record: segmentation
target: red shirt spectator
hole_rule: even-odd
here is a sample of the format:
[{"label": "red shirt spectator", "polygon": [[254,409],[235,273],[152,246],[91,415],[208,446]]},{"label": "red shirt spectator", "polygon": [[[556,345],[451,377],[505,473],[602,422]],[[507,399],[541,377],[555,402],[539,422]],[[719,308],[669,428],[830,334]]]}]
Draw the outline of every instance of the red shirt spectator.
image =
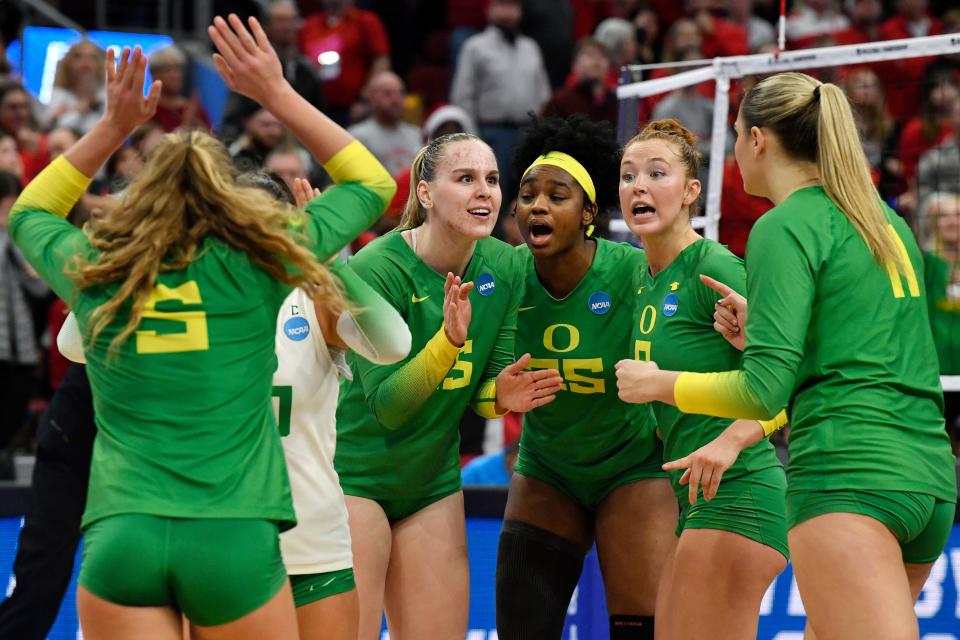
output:
[{"label": "red shirt spectator", "polygon": [[348,6],[338,16],[324,10],[311,16],[305,20],[299,35],[299,48],[306,56],[321,68],[321,76],[325,74],[324,67],[317,61],[321,53],[333,51],[339,54],[339,74],[324,81],[324,91],[329,108],[347,111],[358,99],[375,63],[389,55],[390,49],[384,26],[378,16],[371,12]]},{"label": "red shirt spectator", "polygon": [[933,132],[925,132],[921,118],[917,117],[908,121],[901,132],[898,149],[899,158],[902,164],[902,178],[909,183],[915,176],[919,159],[923,155],[929,150],[943,142],[952,135],[952,128],[946,123],[939,123]]},{"label": "red shirt spectator", "polygon": [[742,176],[736,162],[732,160],[725,163],[723,179],[723,189],[721,199],[721,215],[719,223],[719,241],[727,246],[730,251],[741,258],[745,256],[747,240],[753,224],[767,211],[773,207],[769,200],[747,194],[744,189]]},{"label": "red shirt spectator", "polygon": [[[885,91],[889,113],[899,122],[903,122],[917,112],[920,102],[921,85],[920,81],[928,64],[933,61],[935,57],[914,57],[887,62],[887,68],[882,75],[885,81]],[[885,21],[880,28],[881,39],[890,40],[920,36],[938,35],[942,33],[940,21],[936,18],[925,16],[925,20],[913,21],[902,15],[897,15]],[[927,25],[924,33],[922,26]]]},{"label": "red shirt spectator", "polygon": [[211,123],[209,117],[196,98],[179,103],[166,105],[158,104],[153,120],[167,133],[181,127],[211,129]]}]

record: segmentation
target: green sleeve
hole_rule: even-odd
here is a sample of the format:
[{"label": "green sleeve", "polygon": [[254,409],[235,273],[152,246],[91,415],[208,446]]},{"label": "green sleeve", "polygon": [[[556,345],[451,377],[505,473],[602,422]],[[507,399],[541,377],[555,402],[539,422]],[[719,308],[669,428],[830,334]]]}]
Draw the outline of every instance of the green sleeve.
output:
[{"label": "green sleeve", "polygon": [[489,358],[486,363],[478,385],[471,401],[471,407],[479,416],[489,418],[500,417],[495,410],[496,392],[495,379],[503,369],[515,362],[515,351],[518,329],[518,311],[523,299],[525,278],[520,253],[510,252],[511,273],[513,277],[510,302],[499,329],[498,334]]},{"label": "green sleeve", "polygon": [[[418,351],[399,363],[383,365],[372,362],[362,357],[354,357],[353,361],[357,368],[364,396],[368,406],[380,424],[389,429],[397,429],[410,419],[426,403],[453,366],[460,350],[449,342],[441,325],[435,335]],[[381,257],[361,252],[349,261],[349,265],[358,276],[366,282],[396,310],[403,310],[403,283],[393,274],[398,265],[388,264],[386,268],[377,268]]]},{"label": "green sleeve", "polygon": [[9,230],[11,237],[29,263],[62,300],[71,301],[76,290],[75,284],[65,273],[70,262],[78,253],[90,251],[89,243],[82,231],[72,225],[65,219],[70,210],[89,185],[90,179],[81,173],[62,156],[51,163],[25,188],[12,207],[9,222]]},{"label": "green sleeve", "polygon": [[325,261],[373,225],[380,217],[396,190],[396,184],[386,170],[361,143],[354,141],[340,151],[323,166],[337,184],[308,203],[305,208],[307,216],[307,235],[318,258]]},{"label": "green sleeve", "polygon": [[786,407],[795,387],[798,371],[804,355],[804,347],[816,290],[816,280],[823,258],[823,237],[802,220],[792,219],[790,209],[769,213],[758,221],[750,234],[747,251],[747,297],[750,305],[746,333],[746,344],[740,371],[720,373],[684,373],[678,379],[674,390],[677,406],[684,412],[734,418],[771,419]]}]

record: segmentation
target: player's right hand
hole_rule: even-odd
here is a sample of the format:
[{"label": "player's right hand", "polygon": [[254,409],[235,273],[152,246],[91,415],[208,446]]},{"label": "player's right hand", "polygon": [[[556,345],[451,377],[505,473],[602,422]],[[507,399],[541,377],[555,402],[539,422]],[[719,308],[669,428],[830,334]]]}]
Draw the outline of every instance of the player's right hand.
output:
[{"label": "player's right hand", "polygon": [[462,283],[460,277],[448,272],[444,287],[445,295],[443,305],[444,327],[447,338],[454,346],[461,347],[465,344],[472,315],[472,307],[468,296],[474,286],[473,282]]},{"label": "player's right hand", "polygon": [[745,328],[748,315],[748,309],[747,300],[728,286],[706,275],[701,274],[700,278],[703,283],[718,293],[723,297],[715,304],[714,323],[714,328],[733,346],[742,352],[745,347]]}]

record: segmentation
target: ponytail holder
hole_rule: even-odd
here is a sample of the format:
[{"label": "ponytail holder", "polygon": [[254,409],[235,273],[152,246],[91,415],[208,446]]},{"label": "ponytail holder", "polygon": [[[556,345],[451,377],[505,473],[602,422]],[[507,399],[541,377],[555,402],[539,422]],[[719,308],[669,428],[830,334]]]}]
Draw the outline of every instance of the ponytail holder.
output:
[{"label": "ponytail holder", "polygon": [[813,100],[817,102],[819,102],[820,101],[821,89],[822,84],[819,84],[814,88],[813,93]]}]

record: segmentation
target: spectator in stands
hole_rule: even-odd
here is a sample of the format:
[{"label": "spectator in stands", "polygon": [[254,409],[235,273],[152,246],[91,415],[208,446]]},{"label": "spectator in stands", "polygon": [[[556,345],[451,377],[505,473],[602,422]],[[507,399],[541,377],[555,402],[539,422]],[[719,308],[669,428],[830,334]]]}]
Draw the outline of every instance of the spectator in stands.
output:
[{"label": "spectator in stands", "polygon": [[727,0],[728,19],[747,32],[747,42],[750,52],[757,52],[765,45],[777,43],[777,35],[772,23],[754,14],[754,0]]},{"label": "spectator in stands", "polygon": [[952,133],[951,118],[951,107],[960,100],[960,86],[952,76],[945,75],[933,80],[922,88],[920,115],[912,118],[904,125],[901,132],[898,147],[898,155],[902,164],[901,175],[907,185],[911,186],[917,170],[919,159],[929,150],[947,140]]},{"label": "spectator in stands", "polygon": [[269,153],[283,144],[289,142],[289,137],[285,128],[275,115],[257,104],[256,109],[243,120],[243,134],[232,143],[228,150],[238,169],[242,172],[259,170],[263,165],[266,158]]},{"label": "spectator in stands", "polygon": [[851,24],[846,30],[835,32],[832,36],[835,45],[847,45],[878,41],[882,39],[880,28],[883,18],[883,5],[881,0],[853,0],[849,12]]},{"label": "spectator in stands", "polygon": [[683,18],[676,21],[667,31],[664,42],[662,58],[664,62],[674,62],[680,59],[680,52],[694,48],[702,50],[703,44],[703,37],[699,27],[695,21],[689,18]]},{"label": "spectator in stands", "polygon": [[63,127],[59,127],[47,133],[47,145],[49,160],[52,161],[58,157],[78,140],[81,134],[71,128]]},{"label": "spectator in stands", "polygon": [[483,30],[487,24],[485,11],[489,0],[446,0],[447,21],[451,30],[450,39],[450,63],[452,67],[456,67],[460,50],[467,39]]},{"label": "spectator in stands", "polygon": [[421,136],[418,128],[402,120],[404,110],[405,88],[402,80],[392,71],[382,71],[370,80],[366,94],[371,116],[347,130],[368,149],[384,165],[391,175],[395,175],[410,165],[421,147]]},{"label": "spectator in stands", "polygon": [[[914,115],[921,104],[921,86],[917,81],[924,76],[925,69],[935,59],[932,57],[912,57],[889,62],[889,71],[883,74],[885,81],[890,113],[897,121],[902,122]],[[889,40],[942,34],[940,21],[928,13],[928,0],[896,0],[896,15],[883,22],[880,28],[880,39]]]},{"label": "spectator in stands", "polygon": [[137,148],[144,160],[148,159],[153,150],[162,140],[165,134],[162,128],[154,122],[148,122],[135,130],[130,139],[132,145]]},{"label": "spectator in stands", "polygon": [[586,38],[577,43],[574,56],[571,83],[555,92],[543,109],[543,115],[566,117],[580,112],[595,121],[607,121],[615,125],[617,120],[618,102],[615,90],[606,83],[611,66],[606,50],[596,39]]},{"label": "spectator in stands", "polygon": [[[960,194],[960,97],[956,97],[948,107],[950,118],[946,124],[952,128],[953,133],[941,144],[931,149],[921,157],[917,174],[917,202],[923,202],[936,192],[947,192]],[[924,229],[923,221],[918,219],[918,228]]]},{"label": "spectator in stands", "polygon": [[462,468],[462,483],[466,486],[504,486],[509,485],[517,459],[519,447],[518,442],[507,445],[499,452],[492,454],[482,455],[471,460]]},{"label": "spectator in stands", "polygon": [[[317,109],[324,110],[325,106],[323,83],[320,78],[315,64],[302,55],[298,48],[298,34],[303,23],[294,0],[271,0],[265,11],[263,27],[281,62],[284,75],[294,89]],[[232,92],[228,94],[220,129],[221,138],[229,145],[242,133],[244,116],[251,112],[250,100],[239,94]]]},{"label": "spectator in stands", "polygon": [[[937,192],[927,197],[921,207],[924,228],[927,232],[925,259],[925,277],[929,315],[939,359],[941,375],[960,375],[960,194]],[[952,438],[955,452],[960,444],[960,392],[944,393],[946,427]]]},{"label": "spectator in stands", "polygon": [[72,45],[58,65],[50,101],[43,119],[45,128],[67,127],[77,130],[81,135],[89,131],[101,116],[105,110],[104,65],[104,51],[90,40],[84,39]]},{"label": "spectator in stands", "polygon": [[561,87],[570,71],[570,52],[574,49],[576,41],[573,26],[573,10],[571,0],[523,0],[523,32],[534,40],[540,49],[551,86],[553,89]]},{"label": "spectator in stands", "polygon": [[451,102],[461,107],[478,123],[480,135],[493,149],[501,174],[501,191],[508,194],[516,191],[517,181],[510,168],[513,150],[519,135],[520,128],[527,123],[531,112],[539,113],[542,106],[550,97],[550,86],[540,50],[534,41],[520,33],[522,10],[519,0],[491,0],[488,10],[488,26],[484,31],[468,39],[460,52],[451,90]]},{"label": "spectator in stands", "polygon": [[876,72],[867,65],[851,69],[844,79],[843,86],[854,108],[865,154],[874,170],[879,174],[884,173],[884,152],[894,149],[896,142],[893,138],[896,124],[887,111],[882,84]]},{"label": "spectator in stands", "polygon": [[354,0],[323,0],[324,10],[309,16],[305,20],[299,34],[299,47],[309,60],[320,68],[320,75],[324,82],[324,89],[327,106],[326,114],[343,125],[359,119],[360,108],[356,106],[369,79],[390,68],[390,46],[383,23],[375,13],[354,7]]},{"label": "spectator in stands", "polygon": [[849,28],[851,22],[840,10],[838,0],[803,0],[802,4],[796,5],[786,20],[786,32],[787,38],[792,48],[807,48],[821,43],[824,37],[828,38]]},{"label": "spectator in stands", "polygon": [[160,125],[164,131],[169,132],[178,129],[191,129],[198,128],[210,130],[211,126],[209,118],[199,101],[199,95],[194,92],[189,99],[183,95],[184,89],[185,69],[187,58],[183,51],[175,46],[168,46],[153,52],[149,58],[149,67],[154,80],[162,80],[162,92],[153,121]]},{"label": "spectator in stands", "polygon": [[742,174],[734,158],[730,158],[724,165],[721,199],[720,205],[721,213],[719,224],[719,241],[737,256],[744,258],[749,234],[755,222],[773,206],[768,199],[747,194],[744,188]]},{"label": "spectator in stands", "polygon": [[16,176],[22,181],[23,177],[23,163],[17,148],[16,138],[0,130],[0,171],[10,173]]},{"label": "spectator in stands", "polygon": [[716,0],[687,0],[687,12],[695,21],[701,33],[702,41],[702,52],[705,57],[710,58],[724,56],[747,55],[750,51],[747,28],[722,17],[728,11],[727,3]]},{"label": "spectator in stands", "polygon": [[628,21],[620,18],[607,18],[598,25],[593,36],[594,40],[604,47],[610,60],[610,67],[606,78],[607,84],[613,88],[617,86],[619,79],[619,71],[622,66],[634,64],[637,58],[639,47],[636,36],[636,27]]},{"label": "spectator in stands", "polygon": [[302,148],[292,144],[287,144],[276,148],[267,155],[264,165],[264,171],[279,176],[293,193],[296,193],[294,186],[297,178],[304,179],[310,179],[308,155]]},{"label": "spectator in stands", "polygon": [[17,149],[20,156],[23,169],[22,181],[26,182],[33,178],[48,162],[45,136],[40,133],[32,109],[30,96],[20,83],[12,80],[2,80],[0,84],[0,134],[5,133],[17,141]]},{"label": "spectator in stands", "polygon": [[[673,91],[660,101],[653,110],[653,119],[673,118],[679,121],[688,129],[696,135],[698,139],[696,147],[703,157],[699,179],[705,184],[707,183],[707,173],[710,160],[714,105],[713,100],[704,96],[698,89],[698,85],[691,85]],[[703,58],[703,52],[696,48],[690,48],[679,53],[679,60],[698,60]],[[726,137],[726,153],[732,153],[735,137],[731,130]],[[718,154],[720,158],[724,158],[724,150]]]},{"label": "spectator in stands", "polygon": [[660,61],[658,49],[660,33],[660,17],[650,6],[642,5],[637,8],[632,20],[634,26],[637,51],[634,61],[638,64],[646,64],[655,63]]},{"label": "spectator in stands", "polygon": [[6,450],[15,433],[24,425],[28,404],[34,389],[34,372],[40,360],[40,350],[36,338],[38,334],[34,325],[34,305],[49,294],[49,288],[27,264],[19,250],[12,243],[7,228],[9,212],[21,189],[20,180],[13,174],[2,172],[0,176],[0,408],[0,475],[0,479],[13,479],[12,454]]}]

